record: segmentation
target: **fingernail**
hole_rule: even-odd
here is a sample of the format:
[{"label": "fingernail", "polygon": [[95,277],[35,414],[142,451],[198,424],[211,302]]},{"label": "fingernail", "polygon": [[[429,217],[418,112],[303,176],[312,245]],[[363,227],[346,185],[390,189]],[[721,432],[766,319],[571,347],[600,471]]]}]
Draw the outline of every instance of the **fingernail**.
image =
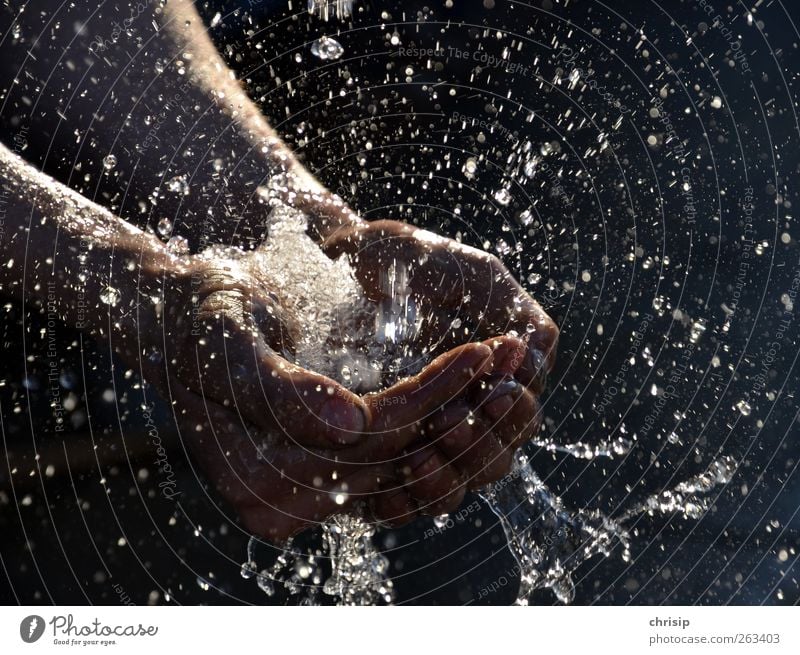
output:
[{"label": "fingernail", "polygon": [[321,410],[319,417],[326,425],[325,433],[327,438],[336,445],[353,445],[361,440],[366,426],[366,418],[361,408],[354,404],[338,399],[326,401]]}]

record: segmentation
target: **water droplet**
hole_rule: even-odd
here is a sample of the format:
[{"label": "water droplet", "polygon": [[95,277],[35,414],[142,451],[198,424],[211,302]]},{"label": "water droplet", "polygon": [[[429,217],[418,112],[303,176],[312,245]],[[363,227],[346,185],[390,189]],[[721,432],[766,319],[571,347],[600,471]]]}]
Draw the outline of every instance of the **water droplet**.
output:
[{"label": "water droplet", "polygon": [[167,183],[167,187],[171,192],[183,195],[189,195],[189,186],[186,174],[182,174],[172,177]]},{"label": "water droplet", "polygon": [[344,47],[336,40],[327,36],[323,36],[313,42],[310,49],[312,54],[323,61],[330,60],[337,60],[344,54]]},{"label": "water droplet", "polygon": [[258,574],[257,579],[257,584],[260,590],[264,592],[268,596],[274,595],[275,591],[275,587],[271,578],[269,570],[263,570]]},{"label": "water droplet", "polygon": [[190,254],[190,248],[188,240],[184,237],[177,234],[169,239],[166,245],[167,249],[173,254],[179,256],[184,256]]},{"label": "water droplet", "polygon": [[111,171],[116,167],[117,163],[117,159],[115,155],[110,154],[102,159],[103,166],[106,171]]},{"label": "water droplet", "polygon": [[100,300],[104,303],[108,305],[113,306],[117,304],[121,299],[121,293],[116,289],[108,285],[100,294]]},{"label": "water droplet", "polygon": [[468,158],[464,164],[463,171],[467,177],[472,178],[476,174],[478,166],[476,158]]},{"label": "water droplet", "polygon": [[171,232],[173,228],[173,224],[169,218],[163,217],[158,222],[156,228],[157,232],[163,237],[167,237]]},{"label": "water droplet", "polygon": [[437,529],[441,530],[445,528],[449,519],[449,514],[445,514],[434,517],[433,521],[434,525]]},{"label": "water droplet", "polygon": [[251,561],[247,561],[241,565],[240,573],[241,577],[245,579],[249,579],[253,577],[257,570],[257,566],[255,562]]},{"label": "water droplet", "polygon": [[735,406],[738,411],[744,416],[750,416],[752,409],[749,403],[743,399],[737,402]]},{"label": "water droplet", "polygon": [[494,193],[494,197],[496,201],[500,204],[504,206],[508,205],[510,203],[512,196],[507,187],[502,187]]}]

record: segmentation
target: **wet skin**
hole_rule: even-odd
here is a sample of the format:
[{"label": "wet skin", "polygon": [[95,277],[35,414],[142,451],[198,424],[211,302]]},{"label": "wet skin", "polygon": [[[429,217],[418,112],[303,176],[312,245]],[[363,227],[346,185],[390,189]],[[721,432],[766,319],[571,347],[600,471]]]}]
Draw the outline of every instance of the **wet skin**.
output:
[{"label": "wet skin", "polygon": [[[177,365],[162,384],[176,403],[176,416],[204,468],[253,533],[278,541],[336,512],[364,505],[380,521],[397,526],[421,514],[436,515],[455,510],[467,492],[504,477],[510,470],[513,451],[537,433],[541,419],[538,399],[554,357],[558,331],[552,321],[494,257],[443,238],[417,237],[415,229],[395,221],[361,225],[357,231],[340,231],[322,246],[331,257],[348,253],[368,296],[377,301],[381,293],[374,283],[388,256],[426,264],[415,267],[409,283],[422,312],[436,312],[436,320],[426,323],[420,339],[439,345],[432,354],[439,355],[417,375],[404,379],[384,391],[358,396],[329,378],[297,366],[277,353],[292,351],[292,338],[299,331],[282,309],[279,290],[248,275],[246,266],[195,258],[186,268],[202,284],[194,286],[194,312],[179,303],[167,309],[168,332],[180,336],[164,346],[177,349],[172,359]],[[468,344],[455,345],[450,316],[468,316],[475,313]],[[452,288],[469,289],[472,299],[466,303],[453,301]],[[200,336],[187,334],[189,316],[201,324]],[[175,289],[173,298],[188,298],[188,290]],[[173,284],[186,284],[187,272]]]},{"label": "wet skin", "polygon": [[[218,56],[190,0],[173,0],[139,16],[133,28],[148,38],[124,76],[126,93],[107,94],[119,78],[115,67],[131,63],[130,43],[112,38],[115,24],[129,17],[124,6],[107,8],[76,41],[104,37],[103,64],[86,76],[84,57],[62,57],[62,48],[45,47],[51,38],[39,40],[34,58],[27,54],[33,40],[6,55],[35,79],[91,79],[91,84],[71,98],[72,121],[91,120],[92,139],[75,146],[71,129],[58,132],[42,149],[81,147],[88,161],[115,152],[127,196],[146,200],[165,179],[162,161],[171,161],[174,147],[164,132],[139,158],[143,121],[125,119],[181,88],[186,125],[219,141],[216,152],[197,147],[193,192],[174,207],[186,216],[206,216],[219,176],[209,163],[216,157],[225,166],[226,201],[240,220],[175,224],[195,244],[208,228],[217,243],[251,248],[262,236],[266,210],[252,190],[273,180],[280,199],[309,215],[309,233],[331,258],[347,254],[368,297],[381,300],[380,275],[393,260],[406,263],[411,273],[409,284],[420,314],[427,317],[420,339],[431,345],[431,362],[417,375],[380,392],[358,396],[316,372],[301,369],[277,354],[289,350],[297,328],[281,311],[280,289],[231,262],[169,252],[160,240],[37,171],[0,145],[0,172],[9,189],[7,235],[0,245],[0,282],[2,292],[26,303],[46,303],[49,282],[58,285],[57,311],[69,323],[104,341],[171,404],[180,434],[207,475],[253,534],[279,541],[335,513],[364,505],[378,520],[398,525],[420,514],[436,515],[456,508],[466,492],[506,475],[513,450],[537,432],[540,422],[539,395],[555,357],[558,329],[494,256],[395,221],[364,222],[314,179],[281,141]],[[22,29],[27,34],[46,30],[47,2],[31,0]],[[53,115],[62,102],[59,93],[41,93],[38,115]],[[171,60],[184,57],[185,75],[170,66],[159,76],[152,73],[155,60]],[[55,242],[60,244],[52,265],[42,266],[38,253],[52,253]],[[102,295],[112,281],[120,299],[110,306]],[[117,102],[136,99],[136,107],[104,106],[110,96]],[[160,195],[160,210],[169,213],[172,194]],[[44,129],[30,131],[32,154]],[[175,143],[200,137],[176,133]],[[93,122],[102,105],[106,119]],[[158,351],[163,355],[156,363],[147,354]]]}]

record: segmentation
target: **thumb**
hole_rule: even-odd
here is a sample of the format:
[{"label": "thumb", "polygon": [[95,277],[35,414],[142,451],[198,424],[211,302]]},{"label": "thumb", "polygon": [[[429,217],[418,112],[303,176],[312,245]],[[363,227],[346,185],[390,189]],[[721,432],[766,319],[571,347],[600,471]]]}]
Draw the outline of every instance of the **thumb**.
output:
[{"label": "thumb", "polygon": [[227,407],[234,407],[244,419],[270,433],[309,448],[341,448],[360,442],[367,423],[367,410],[361,398],[326,376],[307,370],[286,360],[267,345],[261,335],[232,322],[208,332],[194,343],[193,362],[183,362],[180,373],[184,380],[196,380],[196,391]]}]

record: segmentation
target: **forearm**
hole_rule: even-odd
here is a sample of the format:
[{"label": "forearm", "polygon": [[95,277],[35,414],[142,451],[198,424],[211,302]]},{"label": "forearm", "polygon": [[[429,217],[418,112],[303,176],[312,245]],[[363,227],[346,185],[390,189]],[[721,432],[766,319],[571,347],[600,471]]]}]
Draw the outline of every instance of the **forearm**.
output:
[{"label": "forearm", "polygon": [[[85,2],[54,15],[45,0],[32,0],[20,16],[22,43],[3,45],[1,52],[18,82],[5,81],[9,94],[4,107],[27,107],[22,97],[35,100],[35,110],[30,112],[27,138],[36,152],[49,154],[44,169],[123,217],[141,224],[144,218],[154,227],[165,216],[197,247],[206,242],[261,241],[268,211],[256,191],[261,186],[274,189],[281,199],[309,211],[311,235],[321,238],[342,225],[357,220],[343,205],[335,200],[300,164],[275,133],[215,49],[191,1],[171,0],[167,3],[103,3],[97,11]],[[53,26],[57,22],[64,26],[85,23],[80,33]]]},{"label": "forearm", "polygon": [[0,145],[0,219],[3,228],[0,237],[0,294],[30,305],[36,303],[58,314],[66,323],[101,337],[111,336],[115,349],[124,356],[136,356],[141,347],[140,338],[144,337],[149,347],[157,342],[152,338],[159,333],[161,306],[153,300],[158,298],[164,281],[182,273],[182,265],[154,236],[141,231],[36,170],[4,147]]}]

